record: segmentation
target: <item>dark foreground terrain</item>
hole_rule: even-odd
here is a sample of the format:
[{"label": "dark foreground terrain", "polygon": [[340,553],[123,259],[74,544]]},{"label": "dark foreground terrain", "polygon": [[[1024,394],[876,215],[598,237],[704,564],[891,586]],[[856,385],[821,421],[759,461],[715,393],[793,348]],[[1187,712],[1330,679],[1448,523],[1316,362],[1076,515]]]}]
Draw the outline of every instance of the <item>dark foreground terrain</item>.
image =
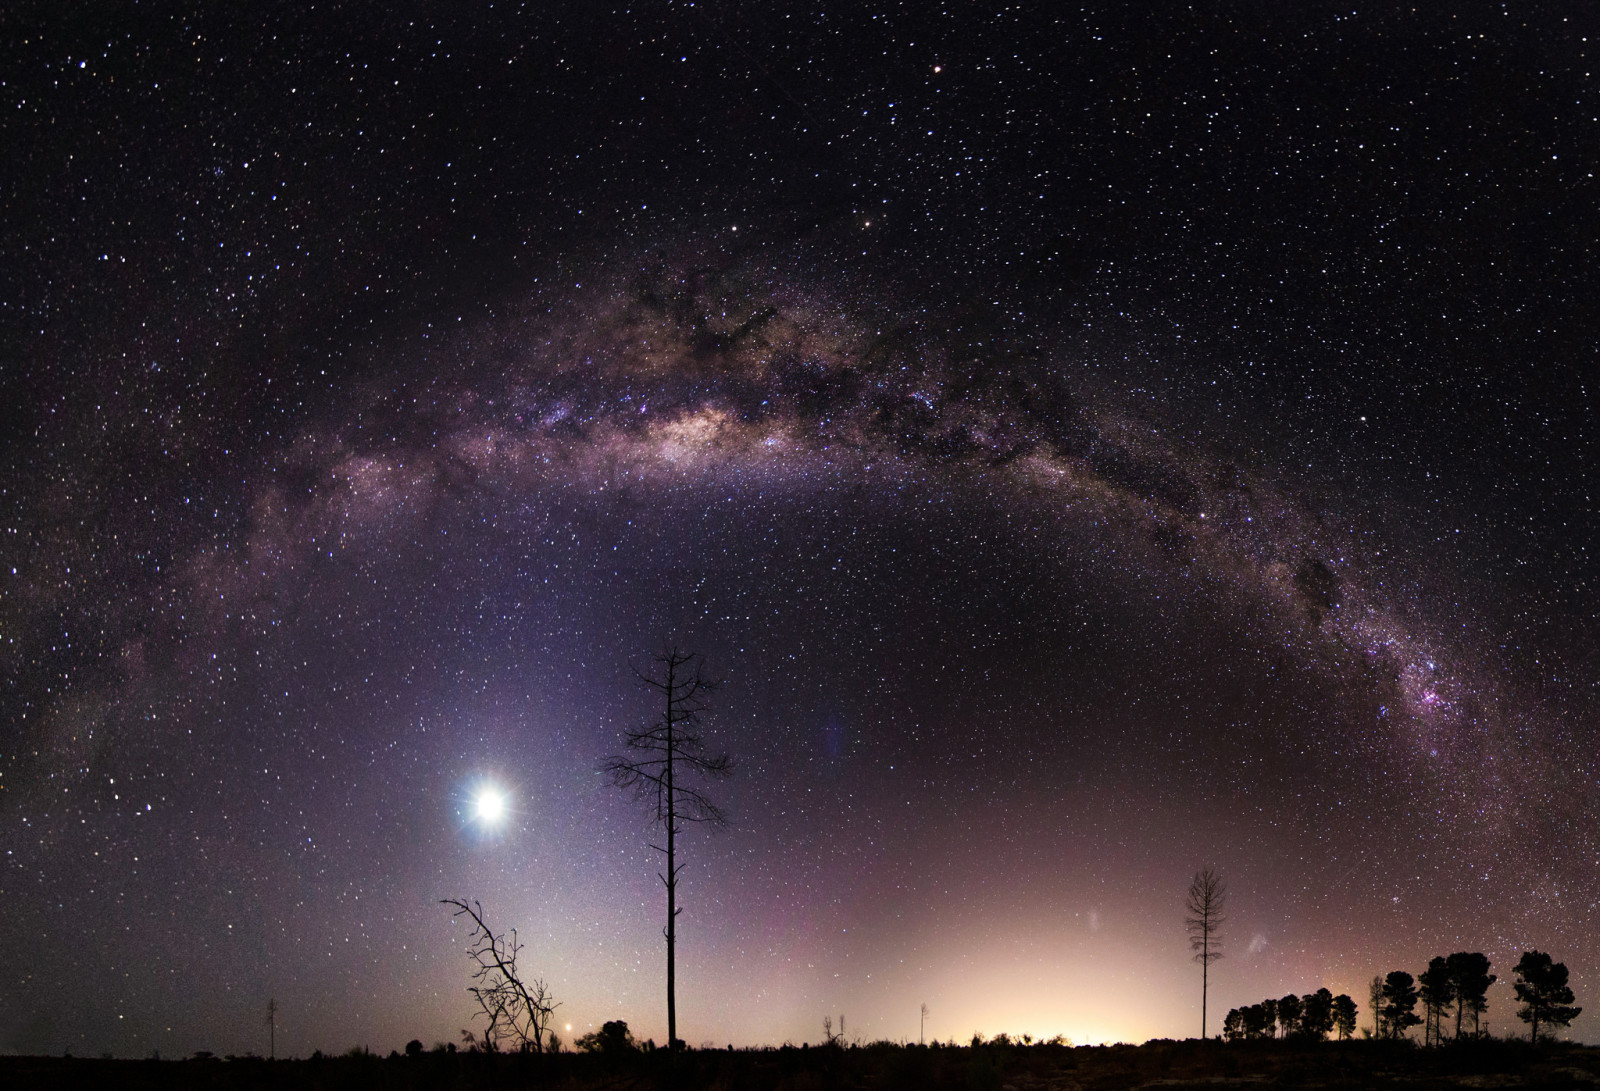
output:
[{"label": "dark foreground terrain", "polygon": [[786,1091],[838,1088],[974,1091],[1107,1091],[1126,1088],[1404,1088],[1414,1091],[1466,1088],[1600,1088],[1600,1049],[1560,1043],[1532,1048],[1527,1043],[1489,1040],[1424,1050],[1404,1043],[1362,1041],[1317,1043],[1157,1041],[1140,1046],[1082,1047],[1008,1044],[955,1047],[918,1047],[882,1043],[849,1048],[784,1048],[757,1050],[695,1050],[673,1058],[664,1053],[568,1054],[547,1057],[436,1052],[413,1056],[360,1054],[305,1060],[99,1060],[64,1058],[0,1057],[0,1085],[8,1088],[209,1089],[470,1089],[523,1088],[586,1091],[669,1088]]}]

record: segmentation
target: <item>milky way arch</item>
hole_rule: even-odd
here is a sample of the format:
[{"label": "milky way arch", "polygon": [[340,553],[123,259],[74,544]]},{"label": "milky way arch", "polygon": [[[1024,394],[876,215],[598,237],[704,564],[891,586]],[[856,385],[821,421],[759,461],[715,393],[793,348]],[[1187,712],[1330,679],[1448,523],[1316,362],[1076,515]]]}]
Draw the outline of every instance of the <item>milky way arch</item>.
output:
[{"label": "milky way arch", "polygon": [[[13,797],[67,837],[54,793],[67,782],[98,799],[185,751],[189,785],[168,784],[160,803],[208,802],[162,828],[229,875],[260,872],[235,841],[255,821],[290,841],[315,842],[236,761],[319,786],[327,758],[377,766],[406,733],[451,723],[450,708],[527,704],[497,691],[512,674],[548,679],[551,741],[587,770],[631,705],[593,690],[660,639],[691,639],[744,685],[727,718],[730,744],[757,773],[819,761],[846,822],[880,847],[904,837],[862,798],[887,771],[915,770],[923,789],[905,802],[951,841],[1050,837],[1050,821],[1095,829],[1095,848],[1145,856],[1189,807],[1208,857],[1271,848],[1287,861],[1260,876],[1323,928],[1363,905],[1418,907],[1458,935],[1456,906],[1483,913],[1489,877],[1537,892],[1571,890],[1579,876],[1536,855],[1581,814],[1591,790],[1577,783],[1530,808],[1564,751],[1522,743],[1559,732],[1506,688],[1490,637],[1428,595],[1451,575],[1378,534],[1242,433],[1194,430],[1188,406],[1163,402],[1104,341],[1092,345],[995,303],[920,304],[845,267],[707,251],[631,265],[605,261],[472,323],[437,315],[382,349],[346,398],[261,441],[246,469],[194,467],[171,500],[184,510],[158,533],[105,522],[108,536],[31,559],[22,629],[69,606],[93,651],[78,683],[36,694],[27,710],[33,775]],[[740,801],[767,844],[829,855],[796,829],[819,821],[796,786]],[[1493,942],[1513,944],[1523,919],[1570,924],[1558,893],[1495,914]],[[98,554],[125,590],[58,579],[51,566],[93,566]],[[758,916],[772,932],[812,936],[802,910],[773,908]],[[1018,810],[1014,794],[1059,802]],[[143,567],[128,581],[127,540]],[[1347,943],[1374,919],[1361,909]]]}]

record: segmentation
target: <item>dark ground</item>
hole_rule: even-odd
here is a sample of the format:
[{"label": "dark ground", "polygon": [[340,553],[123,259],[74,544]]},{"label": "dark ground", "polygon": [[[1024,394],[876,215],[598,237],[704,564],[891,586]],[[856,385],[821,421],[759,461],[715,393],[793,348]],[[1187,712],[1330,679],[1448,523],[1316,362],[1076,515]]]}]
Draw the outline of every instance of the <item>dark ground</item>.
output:
[{"label": "dark ground", "polygon": [[1535,1049],[1522,1042],[1484,1041],[1426,1050],[1407,1044],[1363,1041],[1296,1044],[1155,1041],[1141,1046],[1080,1047],[1011,1045],[949,1048],[877,1044],[848,1049],[782,1049],[692,1052],[679,1056],[675,1074],[665,1053],[612,1056],[570,1053],[549,1058],[438,1052],[414,1057],[364,1055],[270,1062],[257,1058],[170,1061],[0,1057],[0,1085],[15,1088],[292,1088],[303,1091],[325,1088],[453,1088],[648,1089],[672,1087],[762,1091],[806,1091],[829,1088],[1107,1091],[1111,1089],[1261,1086],[1348,1088],[1576,1088],[1600,1085],[1600,1049],[1560,1043]]}]

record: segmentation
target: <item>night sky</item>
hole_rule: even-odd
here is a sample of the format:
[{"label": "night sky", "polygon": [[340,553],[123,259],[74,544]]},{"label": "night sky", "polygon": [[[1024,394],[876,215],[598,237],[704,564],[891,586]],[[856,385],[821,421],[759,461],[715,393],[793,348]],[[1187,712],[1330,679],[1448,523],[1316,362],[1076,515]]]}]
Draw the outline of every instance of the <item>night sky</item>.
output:
[{"label": "night sky", "polygon": [[[680,1034],[692,1044],[818,1042],[827,1013],[862,1040],[931,1037],[1060,1032],[1080,1043],[1198,1034],[1201,983],[1181,925],[1189,877],[1214,863],[1232,890],[1208,1012],[1326,985],[1366,1005],[1370,977],[1463,949],[1493,958],[1490,1029],[1515,1030],[1510,967],[1531,946],[1571,966],[1583,1040],[1600,1039],[1600,656],[1596,647],[1596,339],[1600,332],[1600,21],[1591,3],[736,4],[6,4],[0,28],[0,1051],[127,1055],[267,1052],[266,1002],[279,1004],[278,1055],[451,1040],[472,1023],[465,932],[439,899],[476,898],[554,991],[567,1041],[611,1018],[665,1041],[663,902],[647,816],[597,770],[656,709],[632,675],[667,643],[702,653],[724,683],[706,718],[708,741],[738,766],[718,794],[733,824],[687,835],[678,973]],[[474,795],[488,784],[508,794],[508,822],[476,822]]]}]

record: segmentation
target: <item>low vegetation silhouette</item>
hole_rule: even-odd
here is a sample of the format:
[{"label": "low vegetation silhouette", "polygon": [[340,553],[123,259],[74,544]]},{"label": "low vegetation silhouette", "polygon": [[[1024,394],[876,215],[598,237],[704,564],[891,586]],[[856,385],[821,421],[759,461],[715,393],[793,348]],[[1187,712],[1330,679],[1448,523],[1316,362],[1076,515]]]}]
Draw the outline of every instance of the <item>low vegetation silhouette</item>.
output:
[{"label": "low vegetation silhouette", "polygon": [[1375,1039],[1319,1043],[1300,1036],[1267,1041],[1153,1040],[1140,1045],[1074,1046],[1064,1041],[1030,1042],[1025,1035],[976,1036],[971,1043],[933,1042],[924,1045],[879,1041],[847,1045],[663,1050],[629,1048],[618,1024],[582,1038],[583,1048],[545,1053],[456,1049],[441,1042],[426,1050],[419,1038],[386,1055],[359,1046],[342,1055],[273,1062],[257,1056],[179,1060],[112,1060],[0,1056],[0,1085],[19,1088],[80,1087],[212,1091],[219,1088],[381,1089],[385,1091],[524,1087],[594,1091],[706,1088],[748,1091],[821,1091],[835,1087],[880,1091],[1026,1091],[1108,1091],[1131,1087],[1318,1087],[1390,1091],[1482,1087],[1574,1088],[1600,1083],[1600,1050],[1549,1040],[1471,1038],[1445,1048],[1423,1049],[1407,1040]]},{"label": "low vegetation silhouette", "polygon": [[579,1037],[574,1044],[580,1051],[615,1056],[630,1054],[640,1051],[641,1047],[634,1039],[626,1020],[606,1021],[599,1030]]}]

